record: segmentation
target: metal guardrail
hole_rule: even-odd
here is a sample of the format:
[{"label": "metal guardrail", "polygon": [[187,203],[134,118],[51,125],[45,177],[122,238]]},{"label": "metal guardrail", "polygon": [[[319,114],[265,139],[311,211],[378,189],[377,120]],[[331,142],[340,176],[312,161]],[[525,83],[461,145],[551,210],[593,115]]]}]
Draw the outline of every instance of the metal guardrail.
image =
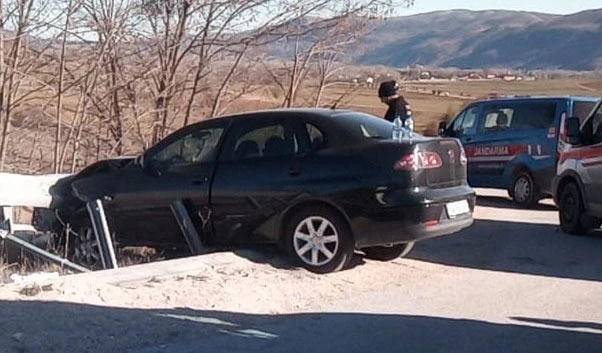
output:
[{"label": "metal guardrail", "polygon": [[[52,262],[65,267],[76,272],[89,272],[90,270],[82,266],[49,252],[15,236],[15,225],[13,221],[11,206],[5,206],[1,208],[0,223],[0,238],[10,242],[31,254],[44,260]],[[108,225],[102,201],[103,200],[97,199],[87,203],[86,205],[95,236],[97,242],[102,263],[104,269],[111,269],[118,268],[114,245]],[[191,253],[197,255],[205,252],[205,247],[198,233],[183,200],[179,199],[171,202],[170,207],[186,241]]]}]

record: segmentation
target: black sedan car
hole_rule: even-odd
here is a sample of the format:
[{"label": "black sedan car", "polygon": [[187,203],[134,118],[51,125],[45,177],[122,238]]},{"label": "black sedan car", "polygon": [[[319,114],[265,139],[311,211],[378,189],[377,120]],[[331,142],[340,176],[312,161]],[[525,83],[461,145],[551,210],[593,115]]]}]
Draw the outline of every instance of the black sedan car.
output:
[{"label": "black sedan car", "polygon": [[317,273],[325,273],[343,269],[358,248],[372,259],[388,260],[407,255],[416,241],[456,232],[471,225],[476,195],[466,182],[466,158],[459,141],[449,138],[427,138],[419,135],[396,141],[391,138],[393,125],[385,120],[366,114],[352,111],[321,109],[276,109],[215,118],[182,128],[164,139],[137,158],[123,158],[98,162],[56,184],[51,191],[54,208],[62,225],[68,225],[79,237],[79,244],[91,239],[84,202],[96,199],[103,200],[109,225],[118,246],[139,246],[170,247],[187,245],[169,206],[177,199],[183,202],[204,244],[230,244],[253,241],[268,241],[281,245],[297,264]]}]

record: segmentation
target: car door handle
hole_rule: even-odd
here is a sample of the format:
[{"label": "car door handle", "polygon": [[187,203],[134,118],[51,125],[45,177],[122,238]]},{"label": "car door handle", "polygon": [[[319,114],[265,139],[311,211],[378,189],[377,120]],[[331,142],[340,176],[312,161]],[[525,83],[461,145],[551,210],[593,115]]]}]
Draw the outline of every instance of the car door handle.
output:
[{"label": "car door handle", "polygon": [[466,139],[465,137],[465,142],[471,142],[472,140],[472,138],[468,137]]},{"label": "car door handle", "polygon": [[209,180],[208,179],[206,176],[198,176],[200,177],[195,177],[191,179],[192,184],[196,185],[200,185],[205,183]]},{"label": "car door handle", "polygon": [[301,174],[301,169],[298,167],[290,167],[288,173],[292,176],[297,176]]}]

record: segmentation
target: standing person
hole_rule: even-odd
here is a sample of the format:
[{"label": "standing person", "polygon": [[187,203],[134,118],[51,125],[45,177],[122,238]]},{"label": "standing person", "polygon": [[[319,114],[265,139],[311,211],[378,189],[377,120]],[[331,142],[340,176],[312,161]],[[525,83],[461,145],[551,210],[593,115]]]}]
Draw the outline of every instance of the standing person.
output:
[{"label": "standing person", "polygon": [[398,93],[399,86],[395,80],[382,82],[379,87],[378,95],[382,102],[388,105],[388,109],[384,117],[387,121],[393,122],[398,117],[402,120],[403,126],[413,131],[413,127],[412,112],[410,104],[400,95]]}]

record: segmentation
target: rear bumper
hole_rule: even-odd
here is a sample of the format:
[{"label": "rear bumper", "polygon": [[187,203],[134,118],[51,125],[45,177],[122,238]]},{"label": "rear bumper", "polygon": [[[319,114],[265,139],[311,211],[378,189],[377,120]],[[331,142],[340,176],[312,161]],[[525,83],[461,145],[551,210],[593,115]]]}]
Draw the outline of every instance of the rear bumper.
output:
[{"label": "rear bumper", "polygon": [[[438,198],[426,198],[408,205],[385,207],[358,216],[351,221],[354,235],[356,248],[420,241],[425,239],[454,233],[470,226],[473,222],[473,214],[477,195],[468,187],[459,187],[440,193]],[[470,212],[465,214],[454,217],[449,216],[446,209],[446,203],[467,199],[469,206]]]}]

